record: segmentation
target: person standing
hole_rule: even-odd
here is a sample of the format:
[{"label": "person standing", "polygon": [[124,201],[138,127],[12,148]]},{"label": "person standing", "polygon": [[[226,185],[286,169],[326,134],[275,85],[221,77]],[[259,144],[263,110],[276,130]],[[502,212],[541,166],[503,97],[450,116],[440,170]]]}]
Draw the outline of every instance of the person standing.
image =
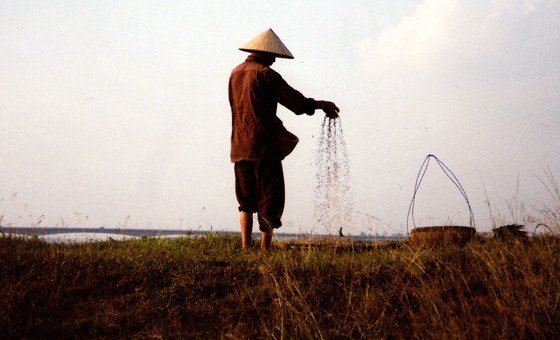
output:
[{"label": "person standing", "polygon": [[228,92],[232,118],[232,125],[230,158],[234,165],[236,197],[239,205],[242,247],[246,249],[250,245],[253,226],[253,214],[257,213],[259,228],[261,232],[261,250],[270,250],[273,231],[282,225],[281,220],[285,202],[285,193],[282,160],[293,151],[299,139],[285,128],[276,113],[278,103],[289,109],[297,115],[313,115],[316,109],[322,109],[330,119],[338,118],[339,108],[332,102],[307,98],[289,85],[280,75],[270,67],[277,58],[293,59],[293,56],[271,28],[247,42],[239,50],[251,53],[244,62],[232,70],[229,80]]}]

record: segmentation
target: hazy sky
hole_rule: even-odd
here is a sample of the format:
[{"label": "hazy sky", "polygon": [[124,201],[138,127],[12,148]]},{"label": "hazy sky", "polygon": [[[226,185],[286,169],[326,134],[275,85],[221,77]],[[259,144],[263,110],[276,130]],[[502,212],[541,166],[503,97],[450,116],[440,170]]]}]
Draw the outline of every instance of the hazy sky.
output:
[{"label": "hazy sky", "polygon": [[[0,1],[0,212],[2,225],[38,225],[118,226],[168,228],[238,229],[238,217],[234,189],[233,165],[229,162],[230,112],[227,97],[227,82],[231,70],[247,56],[236,48],[271,27],[295,56],[295,60],[279,60],[272,66],[294,87],[309,97],[334,101],[339,106],[349,154],[354,217],[347,230],[358,232],[389,233],[405,231],[407,211],[419,167],[427,154],[436,154],[456,174],[470,198],[478,230],[489,230],[491,224],[485,189],[497,223],[521,222],[530,215],[535,224],[541,217],[537,210],[552,204],[543,183],[549,170],[560,181],[560,0],[290,1]],[[312,162],[323,113],[301,118],[282,108],[278,112],[286,127],[301,138],[298,147],[284,162],[287,192],[283,232],[312,231],[313,188],[316,168]],[[417,199],[416,220],[423,225],[468,224],[466,206],[458,192],[435,166],[429,169]]]}]

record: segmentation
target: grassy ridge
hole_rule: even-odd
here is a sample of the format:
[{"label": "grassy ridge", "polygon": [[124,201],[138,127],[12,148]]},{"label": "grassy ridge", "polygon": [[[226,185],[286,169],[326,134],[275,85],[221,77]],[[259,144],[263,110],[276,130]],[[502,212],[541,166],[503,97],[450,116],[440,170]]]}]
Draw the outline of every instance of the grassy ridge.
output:
[{"label": "grassy ridge", "polygon": [[134,336],[263,337],[460,337],[558,337],[560,329],[560,238],[537,238],[526,242],[510,241],[477,240],[462,248],[451,246],[433,250],[414,249],[406,242],[389,243],[361,252],[342,252],[331,249],[315,249],[291,250],[279,248],[269,254],[240,250],[237,237],[210,236],[197,239],[154,239],[74,245],[60,245],[9,238],[0,239],[0,334],[11,337],[130,337]]}]

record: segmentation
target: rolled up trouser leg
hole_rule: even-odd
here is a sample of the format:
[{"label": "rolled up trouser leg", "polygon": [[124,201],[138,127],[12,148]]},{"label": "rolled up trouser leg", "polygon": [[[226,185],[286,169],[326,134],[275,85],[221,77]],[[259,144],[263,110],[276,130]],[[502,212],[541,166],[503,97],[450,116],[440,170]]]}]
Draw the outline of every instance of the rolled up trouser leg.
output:
[{"label": "rolled up trouser leg", "polygon": [[251,161],[239,161],[234,164],[236,197],[239,204],[239,212],[254,213],[258,212],[258,191],[256,171],[256,166],[257,162]]},{"label": "rolled up trouser leg", "polygon": [[259,229],[264,232],[271,231],[282,226],[281,218],[283,213],[285,202],[285,190],[282,163],[279,161],[262,161],[258,162],[257,169],[258,205],[258,213]]}]

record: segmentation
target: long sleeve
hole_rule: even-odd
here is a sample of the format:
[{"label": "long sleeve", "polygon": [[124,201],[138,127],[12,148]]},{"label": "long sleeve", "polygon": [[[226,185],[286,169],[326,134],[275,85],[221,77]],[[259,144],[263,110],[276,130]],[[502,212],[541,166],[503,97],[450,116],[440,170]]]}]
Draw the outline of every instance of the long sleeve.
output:
[{"label": "long sleeve", "polygon": [[315,100],[312,98],[308,98],[293,88],[275,71],[271,70],[271,80],[276,93],[278,103],[282,105],[293,112],[297,115],[305,114],[309,115],[313,115],[315,111]]}]

